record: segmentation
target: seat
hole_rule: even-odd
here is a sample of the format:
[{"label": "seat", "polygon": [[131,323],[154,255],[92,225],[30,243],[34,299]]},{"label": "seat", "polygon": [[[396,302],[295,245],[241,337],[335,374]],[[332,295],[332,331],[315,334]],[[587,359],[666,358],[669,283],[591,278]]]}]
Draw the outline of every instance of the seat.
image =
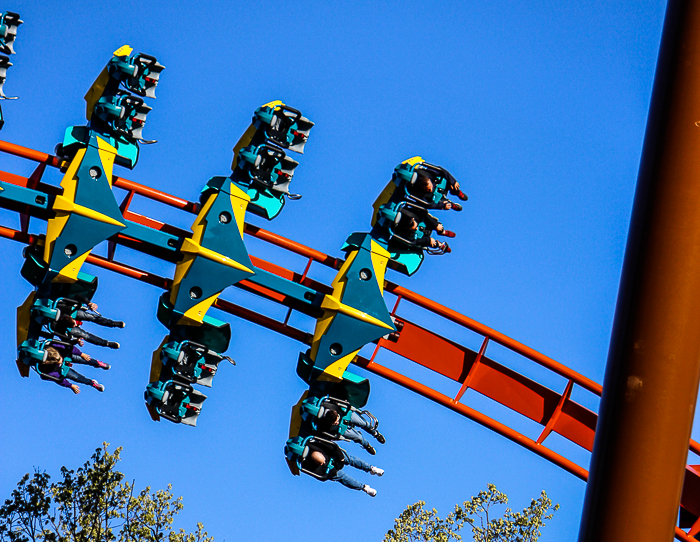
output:
[{"label": "seat", "polygon": [[[321,481],[325,481],[329,479],[332,470],[341,470],[344,464],[344,453],[340,447],[335,443],[329,440],[317,436],[299,437],[288,439],[285,446],[285,454],[287,461],[295,466],[299,471],[311,476]],[[324,465],[318,465],[309,459],[314,451],[319,451],[328,459]]]},{"label": "seat", "polygon": [[91,127],[95,118],[99,119],[113,132],[121,135],[131,140],[147,143],[155,142],[142,139],[142,131],[146,121],[146,116],[153,109],[144,103],[143,99],[118,90],[114,95],[105,95],[99,99],[95,107],[91,122]]},{"label": "seat", "polygon": [[18,26],[23,23],[18,13],[8,11],[0,13],[0,53],[7,54],[15,54],[14,47]]},{"label": "seat", "polygon": [[190,385],[173,380],[151,382],[147,387],[144,396],[147,406],[153,408],[158,415],[175,423],[181,423],[192,426],[196,426],[196,421],[201,411],[201,405],[207,397],[194,389]]},{"label": "seat", "polygon": [[196,342],[186,340],[181,342],[173,341],[166,343],[161,350],[161,358],[165,367],[175,379],[181,379],[189,384],[196,383],[210,388],[214,376],[218,368],[218,364],[222,361],[223,356]]},{"label": "seat", "polygon": [[139,95],[151,98],[155,98],[155,89],[158,83],[160,73],[166,68],[159,63],[155,57],[142,53],[136,54],[127,54],[119,56],[115,55],[108,63],[107,68],[109,75],[120,82],[124,88]]},{"label": "seat", "polygon": [[351,419],[353,411],[371,423],[372,429],[376,429],[378,425],[378,419],[368,411],[361,410],[355,407],[349,402],[326,395],[327,396],[319,397],[310,396],[302,402],[301,409],[301,416],[303,420],[310,424],[313,431],[319,431],[320,424],[319,423],[328,410],[334,410],[341,416],[338,425],[333,427],[331,432],[326,434],[330,437],[335,439],[344,440],[343,436],[351,425]]},{"label": "seat", "polygon": [[[284,104],[280,101],[274,101],[260,107],[254,112],[253,123],[258,131],[262,131],[262,136],[276,145],[299,153],[303,153],[304,147],[308,139],[310,130],[315,124],[303,116],[300,111]],[[253,139],[257,142],[261,139],[260,135],[256,134]]]},{"label": "seat", "polygon": [[58,341],[33,339],[31,338],[23,342],[18,349],[18,360],[34,370],[42,379],[60,382],[66,377],[71,367],[71,358],[64,358],[64,362],[59,370],[60,378],[53,377],[42,370],[42,365],[46,362],[47,358],[46,347]]},{"label": "seat", "polygon": [[265,143],[260,145],[250,145],[240,150],[236,167],[250,183],[258,184],[275,192],[282,193],[293,199],[300,199],[298,195],[289,193],[289,186],[295,169],[299,163],[289,158],[283,150],[273,145]]}]

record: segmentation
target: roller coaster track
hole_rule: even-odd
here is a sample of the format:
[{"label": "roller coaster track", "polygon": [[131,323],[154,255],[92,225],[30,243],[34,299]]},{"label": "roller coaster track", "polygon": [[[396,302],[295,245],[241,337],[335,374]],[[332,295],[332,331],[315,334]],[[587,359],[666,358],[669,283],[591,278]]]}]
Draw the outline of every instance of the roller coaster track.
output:
[{"label": "roller coaster track", "polygon": [[[601,397],[602,386],[560,363],[470,318],[394,283],[385,281],[386,302],[393,302],[392,316],[402,327],[397,341],[379,339],[369,359],[358,355],[354,364],[435,402],[474,421],[543,457],[584,481],[588,479],[588,470],[544,444],[553,432],[591,452],[593,446],[597,417],[597,413],[572,400],[572,392],[578,387],[586,393]],[[293,298],[245,279],[235,286],[287,307],[286,317],[281,321],[220,298],[215,304],[218,309],[257,324],[305,344],[310,344],[312,334],[287,324],[294,310],[316,319],[322,314],[320,309],[299,303]],[[343,261],[246,222],[245,233],[260,240],[306,258],[307,262],[301,274],[252,255],[251,260],[256,267],[293,282],[323,293],[331,293],[330,287],[308,277],[312,264],[338,269]],[[126,192],[120,207],[125,219],[147,227],[181,237],[189,237],[192,233],[128,210],[136,196],[143,197],[196,215],[198,204],[116,176],[112,186]],[[60,194],[62,188],[41,182],[46,167],[60,167],[60,158],[0,140],[0,151],[39,163],[34,173],[27,178],[0,170],[0,189],[6,183],[50,195]],[[109,242],[108,258],[92,254],[86,259],[89,263],[163,289],[169,288],[171,280],[115,260],[115,247],[121,245],[147,253],[147,248],[125,235],[119,234]],[[460,402],[467,390],[475,391],[540,425],[539,435],[528,436]],[[561,391],[554,390],[487,356],[487,349],[493,344],[498,345],[564,379],[566,383]],[[688,465],[680,507],[692,518],[688,533],[676,526],[675,536],[678,540],[695,541],[694,535],[700,530],[700,466]],[[378,363],[384,349],[445,377],[452,392],[440,391]],[[473,350],[401,315],[420,313],[416,308],[458,325],[480,340],[480,348]],[[26,244],[35,244],[40,237],[29,232],[29,215],[26,210],[6,203],[0,190],[0,207],[18,211],[21,216],[21,230],[0,226],[0,236]],[[690,451],[700,456],[700,443],[690,440]]]}]

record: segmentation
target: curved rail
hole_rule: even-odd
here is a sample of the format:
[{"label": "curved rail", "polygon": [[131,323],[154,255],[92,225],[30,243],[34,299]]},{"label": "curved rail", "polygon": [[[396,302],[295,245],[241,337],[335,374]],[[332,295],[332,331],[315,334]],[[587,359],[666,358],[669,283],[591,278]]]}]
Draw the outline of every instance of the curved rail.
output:
[{"label": "curved rail", "polygon": [[[575,385],[597,396],[602,394],[602,386],[556,361],[507,336],[399,285],[386,280],[385,291],[397,297],[391,314],[402,327],[397,342],[379,339],[370,360],[359,356],[354,362],[369,371],[415,392],[471,419],[543,457],[585,481],[589,472],[583,467],[542,444],[553,431],[587,450],[592,450],[597,414],[572,400],[572,392]],[[245,233],[308,259],[304,272],[298,273],[259,258],[251,257],[256,266],[269,272],[323,292],[329,291],[328,287],[309,278],[308,274],[313,262],[337,269],[343,261],[253,225],[245,224]],[[293,309],[313,317],[317,316],[290,303],[282,296],[261,286],[242,281],[239,286],[265,298],[289,306],[285,321],[279,321],[223,299],[217,300],[215,306],[222,311],[243,318],[306,344],[310,343],[311,334],[287,324]],[[125,218],[151,228],[169,230],[186,237],[189,233],[128,210],[133,198],[138,195],[190,213],[197,213],[198,204],[116,176],[112,185],[127,192],[121,206]],[[400,309],[409,303],[461,326],[483,338],[478,352],[461,345],[401,316]],[[475,391],[505,406],[542,426],[538,436],[529,437],[460,402],[467,390]],[[555,391],[486,356],[491,341],[545,368],[566,380],[563,391]],[[380,350],[387,350],[433,371],[460,385],[458,392],[453,397],[376,362]],[[61,189],[40,182],[44,164],[59,167],[58,158],[0,140],[0,151],[39,162],[40,166],[29,179],[0,171],[0,181],[54,193]],[[114,250],[110,250],[110,259],[90,254],[87,262],[164,289],[169,288],[170,280],[114,260]],[[700,516],[700,473],[689,467],[686,472],[686,487],[697,486],[697,491],[684,492],[682,506],[696,517]],[[0,236],[28,244],[35,243],[39,237],[28,234],[28,220],[23,220],[23,232],[0,226]],[[678,527],[675,536],[681,540],[697,540],[690,535],[700,531],[699,519],[688,534]],[[700,444],[690,441],[690,449],[700,456]],[[113,243],[122,244],[118,236]]]}]

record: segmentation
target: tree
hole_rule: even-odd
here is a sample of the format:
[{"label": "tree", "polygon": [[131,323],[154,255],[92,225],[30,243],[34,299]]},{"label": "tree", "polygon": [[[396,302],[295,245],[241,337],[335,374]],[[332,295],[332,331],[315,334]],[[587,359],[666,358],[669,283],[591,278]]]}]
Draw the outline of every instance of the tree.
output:
[{"label": "tree", "polygon": [[76,471],[61,467],[61,481],[51,484],[49,474],[37,470],[32,477],[27,473],[0,509],[0,542],[213,542],[199,522],[195,533],[187,533],[182,529],[176,532],[171,528],[175,517],[183,508],[182,497],[175,498],[169,484],[167,489],[153,492],[147,487],[134,496],[134,482],[125,481],[125,475],[114,468],[120,459],[121,448],[117,448],[113,454],[109,452],[107,443],[103,443],[86,463]]},{"label": "tree", "polygon": [[395,521],[394,529],[388,531],[383,542],[448,542],[452,540],[461,541],[462,537],[458,532],[467,524],[471,525],[473,542],[536,542],[541,535],[540,529],[545,526],[545,520],[550,520],[559,508],[558,503],[552,507],[552,502],[544,490],[538,499],[532,499],[531,504],[521,512],[514,513],[510,508],[506,508],[503,517],[494,519],[491,508],[495,505],[507,504],[509,499],[492,484],[488,484],[487,489],[460,505],[455,505],[455,509],[444,519],[439,518],[435,509],[428,511],[424,510],[425,502],[421,501],[407,507]]}]

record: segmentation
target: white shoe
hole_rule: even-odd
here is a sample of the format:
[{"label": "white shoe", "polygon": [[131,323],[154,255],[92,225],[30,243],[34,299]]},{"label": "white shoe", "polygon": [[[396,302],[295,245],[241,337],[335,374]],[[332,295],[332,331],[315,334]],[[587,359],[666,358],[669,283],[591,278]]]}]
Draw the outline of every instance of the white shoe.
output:
[{"label": "white shoe", "polygon": [[362,489],[362,491],[363,491],[369,495],[369,496],[374,497],[378,494],[377,493],[376,489],[371,488],[369,485],[364,485]]},{"label": "white shoe", "polygon": [[384,472],[384,470],[378,467],[374,466],[372,466],[370,470],[370,474],[380,476],[380,477],[383,476]]}]

